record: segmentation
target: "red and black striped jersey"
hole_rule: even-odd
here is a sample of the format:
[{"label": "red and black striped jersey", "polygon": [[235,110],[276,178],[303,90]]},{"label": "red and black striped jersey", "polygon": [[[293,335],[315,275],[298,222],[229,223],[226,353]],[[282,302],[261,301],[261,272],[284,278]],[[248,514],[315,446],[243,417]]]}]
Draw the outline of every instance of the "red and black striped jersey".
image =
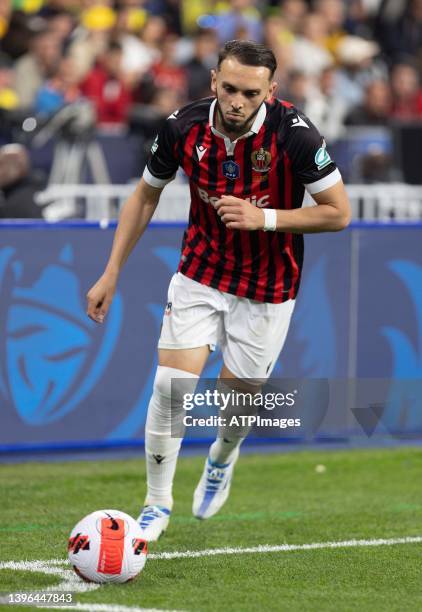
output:
[{"label": "red and black striped jersey", "polygon": [[274,99],[263,103],[248,133],[233,142],[213,126],[216,98],[208,98],[194,102],[175,112],[170,116],[154,142],[143,176],[147,183],[155,187],[162,187],[173,178],[180,165],[189,179],[191,202],[189,222],[183,238],[181,258],[178,271],[192,279],[219,290],[258,301],[278,303],[295,297],[299,287],[303,257],[303,235],[293,233],[235,230],[228,229],[217,214],[213,205],[222,195],[229,194],[249,201],[259,207],[290,209],[302,206],[305,188],[313,195],[337,183],[341,178],[339,172],[326,149],[324,140],[310,120],[289,103]]}]

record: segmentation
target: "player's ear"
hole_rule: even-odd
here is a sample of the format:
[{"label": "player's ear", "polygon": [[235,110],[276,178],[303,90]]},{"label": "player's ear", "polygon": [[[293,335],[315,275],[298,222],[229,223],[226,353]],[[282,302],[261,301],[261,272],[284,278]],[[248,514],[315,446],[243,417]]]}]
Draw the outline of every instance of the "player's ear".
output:
[{"label": "player's ear", "polygon": [[210,87],[212,92],[215,93],[216,93],[217,89],[216,81],[217,75],[217,71],[214,69],[212,69],[211,72],[211,83]]},{"label": "player's ear", "polygon": [[274,81],[273,81],[270,86],[270,87],[268,91],[267,97],[266,99],[268,100],[272,98],[274,94],[278,87],[278,83]]}]

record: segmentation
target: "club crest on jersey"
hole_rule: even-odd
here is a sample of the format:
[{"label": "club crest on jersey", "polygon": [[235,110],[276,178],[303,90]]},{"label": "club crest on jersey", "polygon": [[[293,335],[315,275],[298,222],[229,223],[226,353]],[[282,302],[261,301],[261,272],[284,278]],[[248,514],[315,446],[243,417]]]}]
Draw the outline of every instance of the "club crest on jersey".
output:
[{"label": "club crest on jersey", "polygon": [[272,157],[270,152],[261,147],[260,149],[252,152],[251,157],[252,165],[254,171],[262,173],[270,171],[270,165]]},{"label": "club crest on jersey", "polygon": [[238,179],[240,176],[240,168],[239,164],[231,160],[229,160],[222,163],[222,171],[224,176],[232,180]]}]

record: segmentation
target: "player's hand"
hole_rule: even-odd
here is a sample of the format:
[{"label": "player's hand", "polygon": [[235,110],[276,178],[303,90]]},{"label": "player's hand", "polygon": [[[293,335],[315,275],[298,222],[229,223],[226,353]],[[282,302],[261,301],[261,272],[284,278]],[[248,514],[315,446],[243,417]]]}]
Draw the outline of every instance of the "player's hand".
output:
[{"label": "player's hand", "polygon": [[228,229],[249,230],[258,230],[264,228],[264,215],[263,211],[252,204],[248,201],[243,199],[228,195],[223,195],[215,204],[216,211]]},{"label": "player's hand", "polygon": [[116,289],[117,281],[117,274],[104,273],[95,284],[87,293],[87,315],[94,321],[98,323],[103,323],[112,301]]}]

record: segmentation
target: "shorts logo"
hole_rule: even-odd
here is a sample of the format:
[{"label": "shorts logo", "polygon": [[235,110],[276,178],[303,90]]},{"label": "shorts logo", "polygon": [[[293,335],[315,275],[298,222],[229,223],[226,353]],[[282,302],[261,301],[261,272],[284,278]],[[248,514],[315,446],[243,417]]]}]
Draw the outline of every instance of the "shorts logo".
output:
[{"label": "shorts logo", "polygon": [[332,161],[330,156],[328,152],[325,147],[325,142],[322,147],[319,148],[315,155],[315,162],[317,166],[317,169],[320,170],[324,168],[329,165]]},{"label": "shorts logo", "polygon": [[166,305],[165,311],[164,314],[165,316],[169,316],[171,314],[172,306],[172,302],[168,302]]},{"label": "shorts logo", "polygon": [[229,160],[222,163],[222,171],[224,176],[232,180],[238,179],[240,176],[240,168],[239,164],[231,160]]},{"label": "shorts logo", "polygon": [[255,150],[251,155],[252,166],[254,171],[262,173],[270,171],[270,165],[272,157],[270,152],[261,147],[259,150]]}]

